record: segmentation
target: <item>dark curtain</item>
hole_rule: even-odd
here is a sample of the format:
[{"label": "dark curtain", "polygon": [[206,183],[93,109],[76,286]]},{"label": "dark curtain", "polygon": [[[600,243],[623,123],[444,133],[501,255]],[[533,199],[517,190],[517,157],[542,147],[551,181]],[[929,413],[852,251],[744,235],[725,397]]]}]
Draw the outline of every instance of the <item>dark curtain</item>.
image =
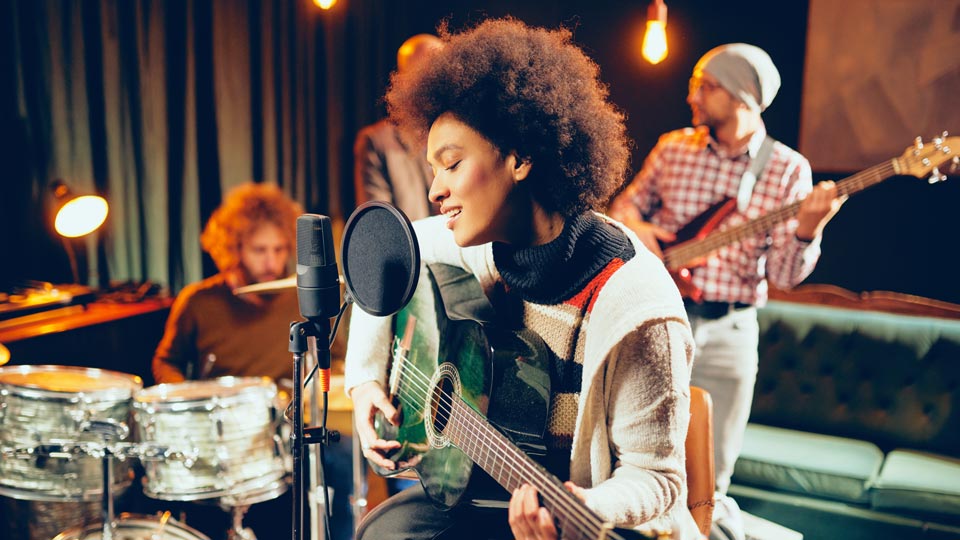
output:
[{"label": "dark curtain", "polygon": [[497,2],[488,10],[484,2],[415,0],[341,0],[328,12],[305,0],[0,0],[0,118],[8,143],[0,146],[6,166],[0,200],[0,292],[23,280],[72,282],[64,243],[51,228],[49,182],[60,177],[76,191],[98,192],[111,202],[109,221],[94,235],[68,244],[79,257],[80,282],[105,286],[108,280],[153,280],[176,292],[185,284],[215,272],[212,262],[200,250],[198,237],[204,223],[229,188],[246,181],[276,182],[309,211],[333,216],[336,236],[353,207],[352,146],[356,131],[386,114],[382,99],[399,45],[412,34],[435,31],[438,21],[447,18],[455,28],[486,17],[514,12],[532,20],[558,18],[557,8]]},{"label": "dark curtain", "polygon": [[[230,187],[248,180],[278,183],[310,212],[327,213],[338,227],[353,208],[351,147],[356,130],[384,115],[382,99],[400,42],[414,33],[432,32],[443,18],[456,30],[489,16],[511,14],[534,25],[572,27],[576,41],[599,63],[613,100],[627,113],[629,134],[635,139],[633,173],[662,132],[687,125],[690,113],[684,97],[691,68],[701,53],[720,43],[745,40],[765,48],[777,62],[784,81],[775,103],[763,116],[769,132],[793,148],[798,142],[808,2],[787,3],[787,17],[764,8],[768,2],[748,1],[751,8],[732,12],[724,4],[699,0],[670,5],[671,53],[658,67],[641,62],[633,49],[645,16],[645,6],[605,0],[599,2],[490,0],[339,0],[331,11],[323,11],[307,0],[0,0],[0,164],[0,293],[12,280],[72,281],[64,245],[52,230],[47,185],[56,177],[68,181],[75,190],[99,191],[111,200],[111,216],[96,237],[70,243],[92,276],[81,281],[149,279],[177,289],[214,271],[199,249],[198,237],[203,223]],[[931,187],[913,177],[892,180],[850,200],[826,230],[822,260],[807,282],[837,284],[853,290],[890,290],[958,302],[960,293],[941,261],[958,184],[954,179]],[[853,172],[819,173],[819,177],[837,179]],[[892,245],[900,256],[890,259]]]},{"label": "dark curtain", "polygon": [[338,190],[341,155],[329,153],[328,82],[336,63],[329,62],[332,20],[308,1],[207,0],[41,1],[4,1],[2,9],[2,119],[8,143],[2,145],[6,166],[2,201],[3,259],[0,283],[29,279],[68,283],[71,279],[63,245],[51,228],[49,182],[63,178],[75,192],[98,192],[110,201],[109,222],[94,236],[71,244],[90,274],[80,281],[153,280],[176,289],[216,270],[201,252],[197,238],[207,218],[232,186],[248,181],[277,183],[310,211],[342,216]]}]

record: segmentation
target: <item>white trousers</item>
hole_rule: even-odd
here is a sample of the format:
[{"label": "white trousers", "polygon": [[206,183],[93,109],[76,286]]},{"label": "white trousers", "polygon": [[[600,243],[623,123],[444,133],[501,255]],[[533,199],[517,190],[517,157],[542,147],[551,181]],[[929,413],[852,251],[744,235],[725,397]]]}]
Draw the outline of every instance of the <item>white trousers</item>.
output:
[{"label": "white trousers", "polygon": [[691,384],[703,388],[710,393],[713,403],[714,446],[716,479],[716,491],[724,496],[729,486],[735,463],[741,449],[745,430],[750,412],[757,372],[759,329],[756,308],[750,307],[735,311],[718,319],[711,320],[696,316],[690,318],[697,348],[692,371]]}]

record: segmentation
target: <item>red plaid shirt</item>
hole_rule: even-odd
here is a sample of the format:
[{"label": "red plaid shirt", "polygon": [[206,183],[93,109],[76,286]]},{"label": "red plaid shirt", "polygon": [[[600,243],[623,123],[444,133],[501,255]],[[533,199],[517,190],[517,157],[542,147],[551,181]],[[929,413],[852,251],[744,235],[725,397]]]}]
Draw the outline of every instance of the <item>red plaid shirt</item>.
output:
[{"label": "red plaid shirt", "polygon": [[[741,178],[767,134],[761,126],[741,152],[724,153],[705,127],[678,130],[664,134],[648,156],[641,171],[610,209],[615,216],[622,205],[633,204],[645,220],[673,233],[677,231],[720,200],[728,197],[736,199]],[[791,219],[776,226],[768,232],[722,248],[712,255],[705,266],[693,269],[693,284],[703,291],[705,300],[763,305],[767,297],[767,279],[778,288],[787,289],[799,284],[813,269],[820,255],[820,238],[808,243],[798,240],[795,234],[796,220]],[[733,211],[720,226],[719,230],[756,218],[806,196],[813,189],[810,163],[799,153],[776,141],[769,159],[756,183],[746,212]]]}]

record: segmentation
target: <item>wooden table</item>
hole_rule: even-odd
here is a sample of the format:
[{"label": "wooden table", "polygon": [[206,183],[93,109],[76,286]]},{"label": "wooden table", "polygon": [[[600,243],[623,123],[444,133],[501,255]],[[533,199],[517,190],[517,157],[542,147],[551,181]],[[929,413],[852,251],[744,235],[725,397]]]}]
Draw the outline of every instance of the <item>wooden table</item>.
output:
[{"label": "wooden table", "polygon": [[9,365],[36,365],[43,364],[90,367],[113,370],[140,376],[146,385],[152,384],[150,365],[153,353],[163,333],[164,326],[172,301],[166,297],[131,303],[92,302],[86,305],[70,306],[17,318],[0,321],[0,342],[9,352]]}]

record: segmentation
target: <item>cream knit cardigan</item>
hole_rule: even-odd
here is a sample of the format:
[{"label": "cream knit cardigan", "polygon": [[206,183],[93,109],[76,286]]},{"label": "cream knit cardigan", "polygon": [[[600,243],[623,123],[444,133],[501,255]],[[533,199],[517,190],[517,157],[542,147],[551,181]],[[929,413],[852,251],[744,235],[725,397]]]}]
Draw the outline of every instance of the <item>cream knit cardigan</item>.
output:
[{"label": "cream knit cardigan", "polygon": [[[600,292],[591,313],[586,340],[579,405],[572,444],[570,480],[587,488],[586,504],[610,522],[647,531],[673,530],[675,538],[699,538],[699,533],[685,502],[687,497],[684,445],[689,417],[689,377],[694,345],[681,298],[661,260],[647,250],[632,232],[606,216],[600,217],[623,229],[635,247],[636,255],[612,275]],[[353,309],[346,358],[345,386],[348,394],[352,388],[366,381],[385,381],[392,337],[390,317],[375,317]],[[414,223],[423,262],[453,264],[473,273],[487,293],[500,278],[493,261],[492,244],[463,248],[457,247],[442,215]],[[652,365],[647,359],[669,358],[669,365]],[[642,346],[667,348],[646,356]],[[657,340],[644,339],[653,334]]]}]

